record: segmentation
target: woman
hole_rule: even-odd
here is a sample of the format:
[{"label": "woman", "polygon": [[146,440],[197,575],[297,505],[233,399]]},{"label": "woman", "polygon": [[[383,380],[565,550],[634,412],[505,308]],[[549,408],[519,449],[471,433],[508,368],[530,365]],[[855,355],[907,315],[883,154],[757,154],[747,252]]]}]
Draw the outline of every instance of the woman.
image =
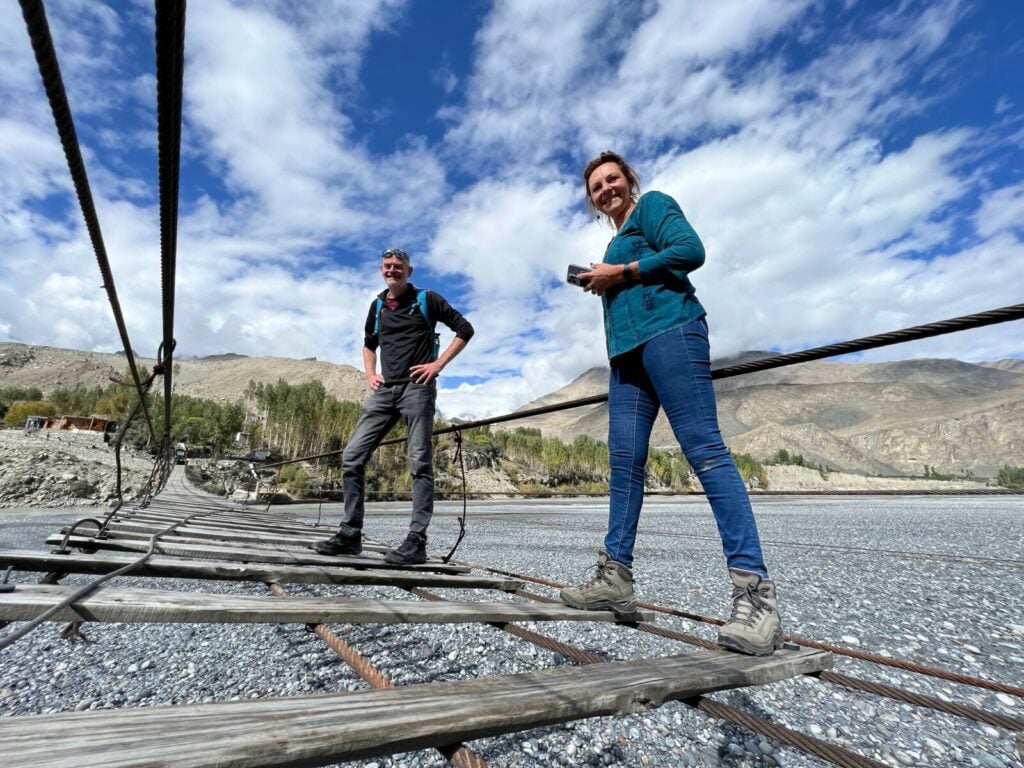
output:
[{"label": "woman", "polygon": [[696,296],[688,274],[704,263],[704,248],[673,198],[655,191],[638,197],[639,185],[635,171],[616,153],[606,151],[587,164],[583,174],[588,206],[597,219],[605,216],[617,228],[601,262],[579,276],[586,290],[602,297],[610,370],[609,396],[610,504],[608,531],[593,580],[561,591],[562,602],[577,609],[611,609],[623,617],[636,613],[632,571],[633,549],[642,503],[649,436],[659,408],[664,408],[678,442],[701,482],[715,515],[733,587],[731,619],[719,630],[719,643],[727,648],[754,655],[770,655],[783,641],[774,582],[769,581],[746,488],[720,434],[712,384],[705,312]]}]

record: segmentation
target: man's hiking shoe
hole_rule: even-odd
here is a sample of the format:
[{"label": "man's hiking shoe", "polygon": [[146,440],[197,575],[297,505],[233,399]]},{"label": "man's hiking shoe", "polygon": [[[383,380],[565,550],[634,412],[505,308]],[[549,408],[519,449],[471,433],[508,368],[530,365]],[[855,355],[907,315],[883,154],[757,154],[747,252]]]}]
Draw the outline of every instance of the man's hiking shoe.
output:
[{"label": "man's hiking shoe", "polygon": [[426,535],[410,532],[402,543],[396,548],[389,549],[385,556],[385,561],[390,564],[397,565],[405,565],[422,564],[426,562]]},{"label": "man's hiking shoe", "polygon": [[731,617],[719,630],[718,643],[725,648],[749,655],[769,656],[784,643],[775,584],[755,573],[738,569],[728,569],[733,585],[732,601],[733,605]]},{"label": "man's hiking shoe", "polygon": [[339,532],[330,538],[316,543],[313,547],[316,552],[325,555],[358,555],[362,552],[361,539],[361,532],[350,536]]},{"label": "man's hiking shoe", "polygon": [[571,607],[582,610],[611,610],[618,616],[625,618],[636,616],[637,606],[633,586],[633,575],[631,569],[617,562],[610,560],[605,552],[600,551],[596,565],[596,573],[590,580],[578,586],[570,587],[561,590],[560,595],[562,602]]}]

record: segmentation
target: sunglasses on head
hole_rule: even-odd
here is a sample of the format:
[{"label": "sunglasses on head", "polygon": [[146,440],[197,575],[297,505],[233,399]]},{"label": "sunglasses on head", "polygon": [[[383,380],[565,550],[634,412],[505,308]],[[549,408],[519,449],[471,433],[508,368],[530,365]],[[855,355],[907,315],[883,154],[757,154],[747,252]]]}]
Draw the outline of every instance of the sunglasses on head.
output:
[{"label": "sunglasses on head", "polygon": [[405,262],[409,262],[409,255],[404,250],[397,248],[390,248],[381,253],[381,259],[396,258]]}]

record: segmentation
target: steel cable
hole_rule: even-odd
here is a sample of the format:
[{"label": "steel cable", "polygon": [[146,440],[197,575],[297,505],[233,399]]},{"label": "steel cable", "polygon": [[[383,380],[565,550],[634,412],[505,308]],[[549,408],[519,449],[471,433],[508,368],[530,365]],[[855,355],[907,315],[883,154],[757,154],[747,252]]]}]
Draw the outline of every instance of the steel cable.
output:
[{"label": "steel cable", "polygon": [[103,280],[103,287],[107,294],[125,353],[127,362],[141,402],[152,442],[157,442],[151,417],[146,406],[142,383],[121,309],[85,167],[46,16],[41,0],[19,0],[34,53],[75,189],[76,194]]},{"label": "steel cable", "polygon": [[[814,737],[803,734],[760,717],[746,713],[724,704],[700,696],[695,698],[683,700],[685,704],[759,734],[763,735],[844,768],[885,768],[884,764]],[[551,637],[531,631],[514,624],[487,622],[494,627],[583,664],[594,664],[608,662],[606,658],[591,651],[559,641]],[[409,588],[408,591],[427,600],[444,601],[442,597],[420,588]],[[541,602],[556,602],[548,598],[524,592],[523,595]]]},{"label": "steel cable", "polygon": [[184,60],[185,0],[156,0],[155,28],[160,232],[162,300],[163,308],[163,340],[161,347],[164,382],[164,435],[169,439],[171,425],[174,336],[174,313],[177,229],[179,189],[181,122]]},{"label": "steel cable", "polygon": [[[1024,687],[948,671],[873,653],[816,641],[798,636],[786,635],[785,640],[805,647],[828,651],[840,655],[957,683],[1024,698]],[[463,561],[453,561],[456,564],[557,589],[569,586],[564,583],[518,573],[511,571],[479,565]],[[638,607],[699,622],[720,626],[725,623],[721,619],[645,602],[638,602]]]}]

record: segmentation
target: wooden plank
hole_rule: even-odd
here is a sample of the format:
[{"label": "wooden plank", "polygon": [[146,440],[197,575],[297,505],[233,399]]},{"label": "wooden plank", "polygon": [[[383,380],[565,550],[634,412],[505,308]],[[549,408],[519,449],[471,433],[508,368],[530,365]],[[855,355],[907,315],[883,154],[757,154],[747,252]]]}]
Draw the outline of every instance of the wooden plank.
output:
[{"label": "wooden plank", "polygon": [[[202,520],[194,523],[180,526],[175,529],[174,535],[190,540],[215,540],[298,547],[308,547],[318,541],[328,538],[334,534],[312,531],[301,536],[293,533],[265,532],[251,526],[248,530],[217,528],[211,525],[202,525]],[[119,534],[137,534],[129,538],[147,537],[167,528],[167,524],[135,522],[111,522],[108,529]],[[62,528],[60,533],[66,533],[67,528]]]},{"label": "wooden plank", "polygon": [[[350,623],[390,624],[401,623],[498,623],[532,621],[616,621],[611,611],[581,611],[559,604],[536,603],[385,600],[354,600],[337,597],[318,598],[301,596],[280,597],[212,594],[153,590],[104,588],[52,614],[50,621],[142,622],[159,623],[301,623],[305,624]],[[74,593],[79,587],[56,585],[19,585],[13,591],[0,593],[0,620],[13,621],[30,620]],[[653,621],[653,612],[640,612],[636,620]]]},{"label": "wooden plank", "polygon": [[[319,566],[261,566],[241,563],[182,559],[152,556],[146,563],[131,572],[131,576],[141,576],[217,580],[320,584],[379,585],[402,587],[470,588],[493,589],[510,592],[523,588],[524,582],[515,579],[464,574],[438,574],[426,572],[385,571]],[[17,570],[45,572],[102,574],[111,572],[137,560],[138,556],[109,554],[79,555],[73,554],[61,555],[18,550],[0,551],[0,568],[12,566]]]},{"label": "wooden plank", "polygon": [[[260,516],[242,517],[220,513],[213,513],[194,518],[195,523],[213,522],[222,527],[231,527],[249,530],[256,528],[286,532],[297,532],[305,530],[318,530],[311,525],[291,520],[273,520]],[[163,511],[148,509],[139,511],[119,512],[116,519],[121,520],[137,520],[158,523],[178,522],[194,516],[196,512]],[[328,526],[321,526],[320,530],[327,530]],[[337,526],[330,526],[332,532]]]},{"label": "wooden plank", "polygon": [[170,768],[243,768],[315,766],[428,748],[598,716],[633,714],[713,691],[767,683],[831,668],[831,655],[822,651],[784,649],[765,659],[709,650],[655,659],[556,668],[510,676],[318,696],[0,718],[0,750],[7,768],[126,768],[143,765]]},{"label": "wooden plank", "polygon": [[[246,547],[234,547],[222,545],[178,543],[160,538],[155,551],[161,554],[188,557],[263,563],[284,563],[294,565],[322,565],[340,567],[394,569],[448,573],[466,573],[470,571],[470,567],[447,564],[428,560],[426,564],[401,566],[387,564],[384,559],[364,556],[323,556],[312,550]],[[144,552],[148,550],[148,539],[124,539],[120,538],[100,539],[76,535],[69,538],[69,545],[78,548]],[[63,535],[52,535],[46,539],[47,545],[59,546],[63,540]]]}]

